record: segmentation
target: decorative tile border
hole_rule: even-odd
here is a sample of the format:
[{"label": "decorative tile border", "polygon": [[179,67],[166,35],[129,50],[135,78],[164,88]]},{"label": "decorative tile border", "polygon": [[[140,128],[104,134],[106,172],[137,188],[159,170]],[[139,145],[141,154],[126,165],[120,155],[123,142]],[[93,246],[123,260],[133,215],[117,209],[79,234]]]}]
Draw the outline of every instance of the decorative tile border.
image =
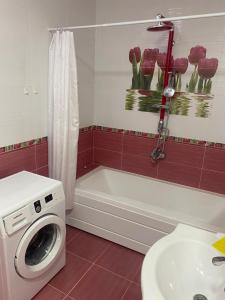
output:
[{"label": "decorative tile border", "polygon": [[[97,130],[109,132],[115,132],[122,133],[126,135],[130,135],[141,136],[153,139],[158,138],[158,134],[142,132],[138,131],[129,130],[114,128],[107,127],[95,125],[83,128],[80,129],[80,132],[84,132],[93,130]],[[200,145],[208,147],[223,149],[225,149],[225,144],[221,143],[217,143],[208,141],[194,139],[190,139],[181,137],[170,136],[169,135],[168,140],[179,143],[195,145]]]},{"label": "decorative tile border", "polygon": [[2,154],[13,151],[29,147],[35,145],[41,144],[42,143],[47,142],[48,138],[46,137],[42,137],[40,138],[39,138],[24,142],[16,144],[10,145],[3,147],[0,148],[0,154]]},{"label": "decorative tile border", "polygon": [[89,127],[84,127],[79,129],[79,132],[82,133],[89,131],[92,131],[93,127],[96,127],[94,126],[87,126]]}]

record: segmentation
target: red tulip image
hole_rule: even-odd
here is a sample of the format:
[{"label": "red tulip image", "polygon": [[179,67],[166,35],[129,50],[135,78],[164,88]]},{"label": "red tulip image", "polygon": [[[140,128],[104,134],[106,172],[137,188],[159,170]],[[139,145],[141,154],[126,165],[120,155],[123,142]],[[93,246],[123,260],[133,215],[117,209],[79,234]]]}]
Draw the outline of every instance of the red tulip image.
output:
[{"label": "red tulip image", "polygon": [[157,48],[153,49],[145,49],[143,55],[143,60],[156,61],[157,59],[157,57],[159,53],[159,49]]},{"label": "red tulip image", "polygon": [[201,59],[206,57],[206,48],[205,48],[202,46],[196,45],[198,46],[193,47],[190,49],[190,53],[188,57],[188,59],[191,64],[197,65],[200,60]]},{"label": "red tulip image", "polygon": [[165,69],[166,61],[166,53],[159,53],[157,57],[157,63],[159,67],[163,70]]},{"label": "red tulip image", "polygon": [[141,51],[140,47],[137,47],[130,49],[129,55],[129,59],[132,64],[134,57],[136,58],[136,62],[139,63],[141,59]]},{"label": "red tulip image", "polygon": [[173,67],[176,73],[183,74],[187,71],[188,65],[188,59],[186,58],[178,58],[174,60],[174,62]]},{"label": "red tulip image", "polygon": [[218,59],[216,58],[206,59],[208,58],[203,58],[202,60],[201,58],[198,64],[198,72],[201,78],[205,79],[209,79],[213,77],[215,74],[217,70],[218,66]]},{"label": "red tulip image", "polygon": [[[165,70],[166,64],[167,53],[159,53],[157,57],[157,62],[158,66],[162,69],[160,70]],[[171,65],[175,64],[174,63],[173,56],[171,59]]]},{"label": "red tulip image", "polygon": [[155,66],[155,61],[150,60],[146,60],[142,63],[141,68],[141,70],[144,76],[145,75],[153,75]]}]

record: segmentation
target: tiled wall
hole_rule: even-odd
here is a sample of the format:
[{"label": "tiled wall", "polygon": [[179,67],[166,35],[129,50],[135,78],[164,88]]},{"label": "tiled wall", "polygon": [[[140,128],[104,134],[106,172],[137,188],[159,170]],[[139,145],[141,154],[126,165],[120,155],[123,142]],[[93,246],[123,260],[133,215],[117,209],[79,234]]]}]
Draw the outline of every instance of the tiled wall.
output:
[{"label": "tiled wall", "polygon": [[77,177],[79,177],[87,173],[93,169],[95,167],[93,157],[93,127],[91,126],[89,127],[80,129],[78,146],[78,150],[77,169]]},{"label": "tiled wall", "polygon": [[[77,178],[87,173],[97,166],[102,165],[135,173],[165,180],[224,194],[225,194],[225,146],[222,144],[217,144],[201,141],[182,139],[170,137],[166,144],[166,158],[158,163],[152,163],[150,157],[150,153],[156,142],[157,135],[145,134],[136,132],[92,126],[80,130],[78,150]],[[0,178],[4,177],[23,170],[34,172],[41,175],[48,176],[48,149],[47,138],[40,139],[6,147],[0,148]]]},{"label": "tiled wall", "polygon": [[44,176],[48,176],[48,148],[47,137],[18,144],[0,148],[0,178],[2,178],[23,170],[33,172]]},{"label": "tiled wall", "polygon": [[166,158],[157,163],[151,163],[150,154],[156,142],[157,136],[149,134],[93,126],[80,130],[78,162],[78,170],[77,175],[78,177],[88,172],[98,165],[102,165],[168,181],[178,183],[219,193],[225,194],[225,148],[223,144],[215,144],[209,142],[170,137],[166,144]]}]

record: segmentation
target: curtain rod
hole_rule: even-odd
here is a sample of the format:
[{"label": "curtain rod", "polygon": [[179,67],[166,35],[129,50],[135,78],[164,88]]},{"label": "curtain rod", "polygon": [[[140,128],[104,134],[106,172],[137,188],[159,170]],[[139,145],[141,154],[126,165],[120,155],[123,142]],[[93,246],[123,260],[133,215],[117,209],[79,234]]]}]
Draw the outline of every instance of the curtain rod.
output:
[{"label": "curtain rod", "polygon": [[[160,20],[155,18],[153,19],[146,20],[132,21],[126,22],[110,23],[102,24],[90,25],[72,26],[68,27],[64,27],[48,28],[48,31],[66,30],[83,29],[93,28],[106,27],[122,26],[131,25],[141,24],[157,22]],[[187,20],[205,18],[216,17],[220,17],[225,16],[225,12],[220,12],[222,13],[215,13],[205,14],[195,15],[183,16],[175,17],[163,18],[163,21],[172,21]]]}]

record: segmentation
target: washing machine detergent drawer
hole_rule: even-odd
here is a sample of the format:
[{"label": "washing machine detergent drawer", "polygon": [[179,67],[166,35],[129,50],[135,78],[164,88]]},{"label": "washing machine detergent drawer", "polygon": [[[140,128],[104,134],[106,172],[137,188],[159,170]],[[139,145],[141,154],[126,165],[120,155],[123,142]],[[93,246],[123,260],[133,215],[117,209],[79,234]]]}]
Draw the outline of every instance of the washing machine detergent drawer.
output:
[{"label": "washing machine detergent drawer", "polygon": [[28,224],[32,222],[32,214],[29,206],[26,206],[11,214],[4,218],[5,229],[8,235],[11,235],[22,228]]}]

